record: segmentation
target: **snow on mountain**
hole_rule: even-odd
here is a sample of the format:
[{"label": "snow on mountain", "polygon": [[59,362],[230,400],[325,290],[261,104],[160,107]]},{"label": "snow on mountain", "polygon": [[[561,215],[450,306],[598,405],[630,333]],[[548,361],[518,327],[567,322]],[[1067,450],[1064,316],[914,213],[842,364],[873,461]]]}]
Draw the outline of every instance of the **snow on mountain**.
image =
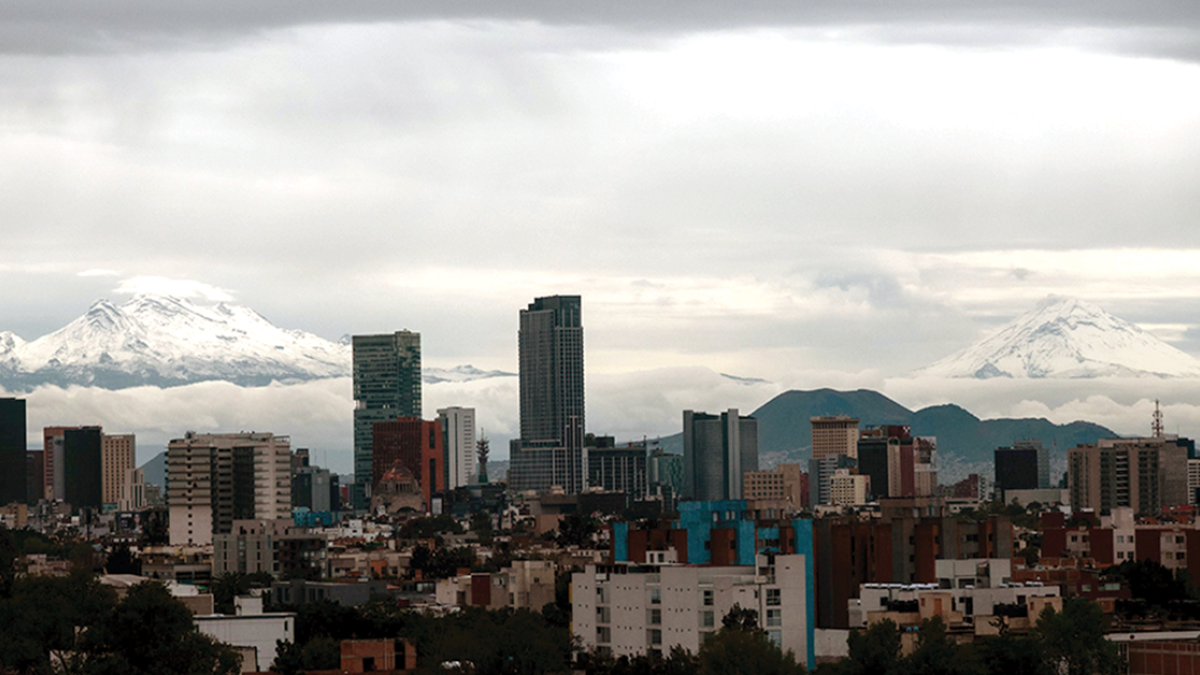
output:
[{"label": "snow on mountain", "polygon": [[[227,302],[205,307],[183,298],[142,294],[119,306],[107,300],[96,301],[85,314],[58,330],[27,343],[13,333],[0,333],[0,384],[10,389],[31,388],[42,384],[94,386],[111,389],[145,385],[173,386],[208,380],[223,380],[246,386],[260,386],[276,381],[296,381],[351,376],[351,350],[349,335],[334,343],[305,331],[280,329],[252,309]],[[483,378],[513,375],[500,371],[483,371],[468,365],[449,369],[426,369],[422,379],[427,382],[461,382]]]},{"label": "snow on mountain", "polygon": [[428,367],[423,368],[422,377],[423,382],[427,383],[452,382],[463,382],[496,377],[516,377],[517,374],[498,370],[484,371],[468,364],[447,369]]},{"label": "snow on mountain", "polygon": [[994,377],[1025,378],[1087,378],[1111,376],[1200,377],[1200,361],[1160,340],[1137,326],[1114,316],[1093,304],[1073,299],[1050,297],[1029,312],[1017,318],[990,337],[916,372],[921,375],[986,379]]}]

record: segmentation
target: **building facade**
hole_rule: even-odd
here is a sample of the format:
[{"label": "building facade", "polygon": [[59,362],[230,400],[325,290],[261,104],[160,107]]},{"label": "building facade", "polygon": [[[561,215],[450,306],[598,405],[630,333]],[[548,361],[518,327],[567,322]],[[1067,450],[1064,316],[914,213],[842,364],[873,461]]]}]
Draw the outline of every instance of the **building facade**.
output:
[{"label": "building facade", "polygon": [[1188,450],[1186,444],[1172,436],[1129,439],[1101,439],[1097,445],[1082,445],[1068,451],[1068,485],[1072,508],[1077,511],[1090,508],[1098,512],[1110,511],[1120,507],[1129,507],[1139,514],[1157,514],[1163,507],[1188,504]]},{"label": "building facade", "polygon": [[386,334],[352,336],[353,395],[355,400],[354,421],[354,469],[355,473],[354,506],[360,509],[366,508],[370,499],[370,488],[375,476],[373,461],[373,428],[375,423],[403,417],[421,418],[422,414],[422,393],[420,333],[404,331]]},{"label": "building facade", "polygon": [[757,419],[747,416],[740,416],[736,408],[715,415],[687,410],[683,411],[684,477],[684,496],[701,501],[713,501],[742,498],[743,476],[747,471],[758,471],[758,436]]},{"label": "building facade", "polygon": [[521,310],[518,339],[519,361],[520,432],[523,446],[562,447],[569,445],[568,422],[577,419],[579,429],[586,430],[585,418],[583,333],[580,296],[549,296],[535,299],[525,310]]},{"label": "building facade", "polygon": [[81,427],[64,431],[62,448],[63,500],[75,509],[93,509],[99,511],[103,504],[103,464],[102,457],[103,435],[101,427]]},{"label": "building facade", "polygon": [[646,445],[642,443],[631,443],[617,448],[610,437],[604,437],[605,440],[587,448],[588,488],[597,488],[612,492],[623,492],[631,499],[644,499],[648,493],[648,470]]},{"label": "building facade", "polygon": [[9,398],[0,398],[0,506],[12,503],[25,503],[27,499],[26,434],[27,430],[26,403],[25,399]]},{"label": "building facade", "polygon": [[820,460],[829,455],[846,455],[857,458],[859,433],[859,419],[843,415],[838,416],[819,416],[810,418],[812,438],[812,459]]},{"label": "building facade", "polygon": [[291,518],[291,455],[289,438],[268,433],[204,434],[189,432],[183,437],[169,442],[167,454],[167,493],[170,525],[169,534],[171,545],[207,545],[212,543],[214,535],[230,533],[235,520],[275,520]]},{"label": "building facade", "polygon": [[101,444],[102,482],[102,502],[106,508],[116,508],[122,497],[123,486],[128,477],[128,472],[136,468],[136,442],[134,434],[122,434],[116,435],[104,434]]},{"label": "building facade", "polygon": [[444,453],[442,423],[435,421],[426,421],[412,417],[402,417],[389,421],[376,422],[373,429],[374,465],[372,483],[373,490],[388,472],[398,465],[408,470],[420,485],[425,508],[430,509],[433,494],[445,490],[444,475]]},{"label": "building facade", "polygon": [[475,409],[454,406],[437,410],[438,418],[443,428],[445,452],[445,489],[453,489],[473,484],[476,473],[476,423]]},{"label": "building facade", "polygon": [[771,470],[752,471],[744,473],[743,498],[747,500],[765,500],[782,502],[790,505],[797,510],[803,507],[803,473],[799,464],[782,464]]},{"label": "building facade", "polygon": [[1018,441],[1011,447],[997,448],[994,453],[995,479],[994,484],[997,490],[1022,490],[1045,489],[1050,488],[1049,467],[1049,451],[1037,440]]}]

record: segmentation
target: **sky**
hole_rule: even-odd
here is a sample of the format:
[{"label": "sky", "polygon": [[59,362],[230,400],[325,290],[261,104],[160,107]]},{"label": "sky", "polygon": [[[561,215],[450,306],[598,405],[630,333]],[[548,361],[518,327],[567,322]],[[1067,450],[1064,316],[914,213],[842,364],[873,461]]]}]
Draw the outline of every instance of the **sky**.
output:
[{"label": "sky", "polygon": [[[1135,382],[997,385],[926,382],[906,374],[964,347],[1051,294],[1087,299],[1200,356],[1200,188],[1200,6],[1175,2],[805,2],[416,2],[16,1],[0,4],[0,326],[29,340],[67,324],[96,299],[152,289],[249,305],[280,326],[329,337],[406,328],[421,331],[426,364],[516,370],[517,311],[534,297],[560,293],[584,296],[590,419],[630,437],[671,432],[683,407],[756,407],[784,388],[872,387],[911,407],[954,399],[981,416],[1034,413],[1064,422],[1086,414],[1139,433],[1152,398],[1163,397],[1185,430],[1200,423],[1195,385]],[[124,393],[46,391],[37,401],[38,420],[89,412],[138,428],[294,422],[279,409],[306,410],[315,445],[337,450],[350,436],[337,408],[349,396],[345,383],[221,395],[187,419],[179,411],[214,398],[211,389],[144,393],[135,407]],[[512,428],[517,411],[507,384],[427,388],[426,407],[457,399],[489,405],[493,428]],[[239,398],[263,417],[242,419],[221,406]],[[713,373],[763,379],[767,383],[739,384]],[[159,418],[134,419],[148,405]]]}]

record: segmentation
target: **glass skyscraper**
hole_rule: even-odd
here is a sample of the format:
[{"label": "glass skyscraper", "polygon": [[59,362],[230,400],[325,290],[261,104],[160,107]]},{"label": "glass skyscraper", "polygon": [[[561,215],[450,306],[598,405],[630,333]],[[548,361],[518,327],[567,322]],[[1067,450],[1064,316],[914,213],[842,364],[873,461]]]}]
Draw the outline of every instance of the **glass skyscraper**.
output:
[{"label": "glass skyscraper", "polygon": [[354,427],[354,461],[355,471],[354,506],[359,509],[368,507],[373,473],[372,435],[375,422],[394,420],[398,417],[422,417],[420,333],[399,331],[391,334],[352,336],[353,361]]}]

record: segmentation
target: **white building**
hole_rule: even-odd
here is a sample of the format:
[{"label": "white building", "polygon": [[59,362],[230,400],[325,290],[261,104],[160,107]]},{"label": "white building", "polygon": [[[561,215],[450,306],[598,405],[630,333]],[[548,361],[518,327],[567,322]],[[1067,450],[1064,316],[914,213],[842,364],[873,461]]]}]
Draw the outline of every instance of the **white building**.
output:
[{"label": "white building", "polygon": [[234,519],[272,520],[291,517],[291,455],[289,438],[268,433],[202,434],[188,431],[184,438],[169,441],[167,457],[168,500],[171,546],[212,544],[214,534],[230,533]]},{"label": "white building", "polygon": [[677,565],[591,565],[572,575],[573,629],[583,647],[616,656],[655,653],[666,654],[677,645],[696,654],[706,635],[720,629],[722,619],[735,605],[758,612],[759,624],[774,643],[796,655],[797,661],[813,666],[810,660],[813,635],[805,560],[804,555],[778,555],[771,566],[766,555],[758,555],[757,566],[712,567]]},{"label": "white building", "polygon": [[476,472],[476,458],[475,409],[454,406],[437,410],[439,420],[442,424],[445,437],[446,489],[452,489],[470,484]]},{"label": "white building", "polygon": [[236,614],[232,616],[218,614],[194,617],[194,623],[199,631],[246,654],[254,654],[254,663],[242,662],[242,672],[266,672],[271,666],[277,655],[277,641],[285,640],[294,643],[295,623],[295,613],[263,613],[261,598],[240,596],[235,599]]}]

